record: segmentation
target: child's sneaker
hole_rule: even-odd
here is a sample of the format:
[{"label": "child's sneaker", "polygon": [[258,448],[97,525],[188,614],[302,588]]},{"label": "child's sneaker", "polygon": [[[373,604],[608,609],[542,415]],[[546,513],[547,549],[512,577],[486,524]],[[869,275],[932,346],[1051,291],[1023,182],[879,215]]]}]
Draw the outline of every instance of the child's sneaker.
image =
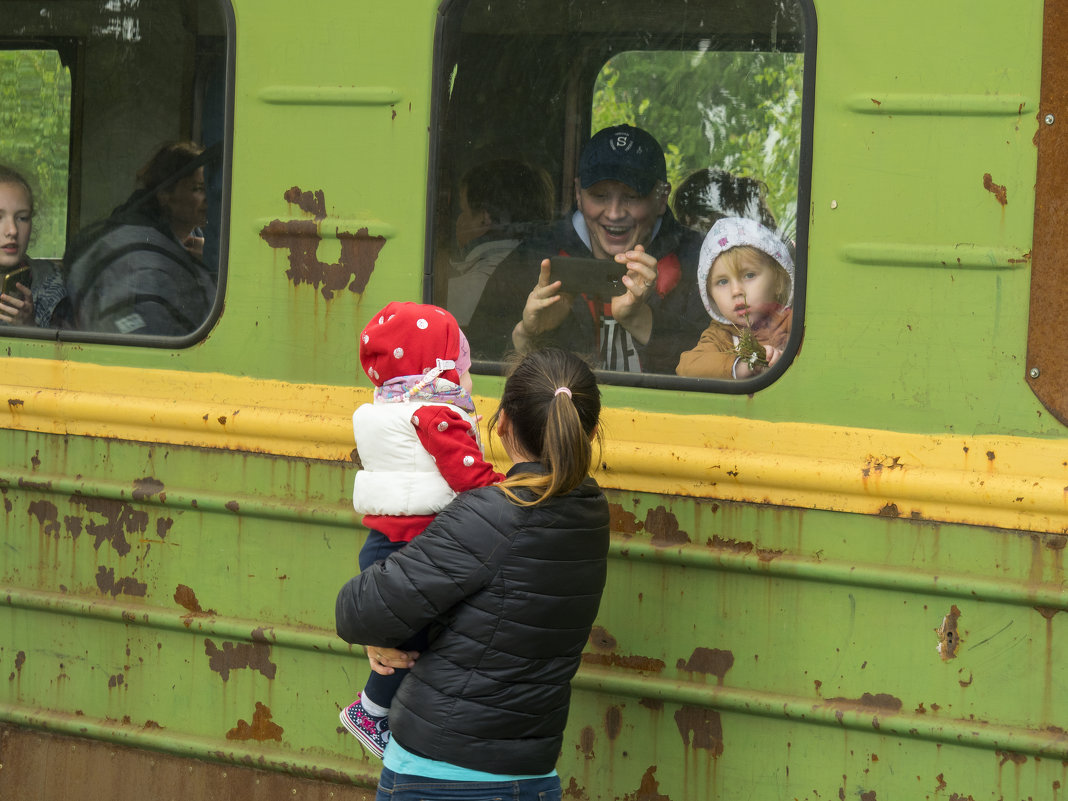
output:
[{"label": "child's sneaker", "polygon": [[390,735],[387,717],[372,716],[362,707],[360,694],[355,701],[340,712],[340,718],[345,728],[359,740],[367,749],[381,759]]}]

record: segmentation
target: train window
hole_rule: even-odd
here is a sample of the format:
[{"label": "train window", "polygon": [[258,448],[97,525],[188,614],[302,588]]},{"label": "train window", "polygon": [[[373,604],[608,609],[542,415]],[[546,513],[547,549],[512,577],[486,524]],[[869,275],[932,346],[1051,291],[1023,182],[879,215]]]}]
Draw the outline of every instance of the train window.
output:
[{"label": "train window", "polygon": [[[810,105],[815,35],[814,15],[808,0],[767,0],[743,4],[725,0],[613,3],[610,14],[599,0],[530,0],[522,5],[460,0],[444,5],[438,44],[428,230],[428,299],[453,311],[469,336],[477,372],[498,373],[510,352],[545,344],[557,344],[588,355],[608,383],[727,392],[753,392],[770,383],[788,367],[800,343],[803,318],[806,218]],[[616,265],[615,256],[640,247],[647,255],[634,257],[630,271]]]},{"label": "train window", "polygon": [[[228,195],[225,167],[228,162],[227,89],[233,33],[232,10],[222,0],[161,0],[157,2],[41,0],[6,3],[0,21],[0,54],[6,59],[2,82],[3,143],[0,158],[9,180],[0,180],[0,208],[21,202],[25,189],[4,193],[24,178],[34,197],[31,236],[20,235],[0,258],[4,275],[26,265],[33,320],[26,304],[14,325],[0,326],[0,335],[180,347],[201,339],[221,306]],[[16,299],[24,298],[13,277],[7,282]]]}]

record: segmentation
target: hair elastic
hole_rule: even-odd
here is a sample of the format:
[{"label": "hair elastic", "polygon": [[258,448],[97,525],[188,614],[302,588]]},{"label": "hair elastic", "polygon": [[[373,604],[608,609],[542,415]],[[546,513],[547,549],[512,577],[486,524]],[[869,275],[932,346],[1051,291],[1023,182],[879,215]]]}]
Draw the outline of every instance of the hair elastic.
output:
[{"label": "hair elastic", "polygon": [[557,388],[554,393],[554,396],[559,395],[562,393],[566,394],[570,398],[572,398],[572,393],[570,389],[566,386],[562,386]]}]

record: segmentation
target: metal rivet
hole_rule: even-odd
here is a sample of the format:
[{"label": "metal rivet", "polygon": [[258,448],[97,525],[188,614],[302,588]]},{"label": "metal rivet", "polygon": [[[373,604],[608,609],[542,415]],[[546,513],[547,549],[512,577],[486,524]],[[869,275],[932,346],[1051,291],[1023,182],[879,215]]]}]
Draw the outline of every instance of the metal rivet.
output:
[{"label": "metal rivet", "polygon": [[1055,117],[1053,113],[1049,113],[1045,115],[1044,120],[1047,125],[1051,125],[1055,122]]},{"label": "metal rivet", "polygon": [[1040,369],[1037,367],[1032,367],[1029,371],[1029,375],[1031,379],[1037,379],[1040,375]]}]

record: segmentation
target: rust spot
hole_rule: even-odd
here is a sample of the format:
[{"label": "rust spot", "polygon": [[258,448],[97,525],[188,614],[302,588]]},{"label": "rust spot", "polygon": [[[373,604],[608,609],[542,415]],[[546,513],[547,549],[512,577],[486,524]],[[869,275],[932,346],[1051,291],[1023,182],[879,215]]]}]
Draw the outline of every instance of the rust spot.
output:
[{"label": "rust spot", "polygon": [[39,457],[39,452],[35,452],[35,454],[31,458],[31,462],[32,470],[35,471],[40,467],[41,461]]},{"label": "rust spot", "polygon": [[55,504],[44,500],[30,502],[28,509],[28,514],[37,518],[38,522],[41,527],[43,533],[48,536],[58,538],[60,531],[60,526],[58,520],[58,510]]},{"label": "rust spot", "polygon": [[995,453],[992,451],[986,451],[986,456],[989,461],[994,461],[996,457],[995,458]]},{"label": "rust spot", "polygon": [[750,553],[754,550],[755,545],[751,542],[719,537],[718,535],[714,535],[708,542],[709,547],[716,549],[727,550],[736,553],[741,553],[745,554]]},{"label": "rust spot", "polygon": [[596,624],[591,630],[589,641],[596,648],[604,650],[612,650],[617,647],[618,642],[606,629]]},{"label": "rust spot", "polygon": [[593,750],[596,737],[594,730],[591,726],[585,726],[580,733],[580,741],[579,748],[584,755],[586,759],[592,759],[595,755]]},{"label": "rust spot", "polygon": [[271,634],[268,638],[267,631],[264,627],[257,627],[251,631],[250,638],[253,642],[262,643],[273,642],[277,640],[272,627]]},{"label": "rust spot", "polygon": [[900,512],[898,506],[894,503],[888,503],[878,511],[878,515],[884,517],[895,518],[900,517]]},{"label": "rust spot", "polygon": [[220,675],[224,681],[228,681],[231,670],[246,669],[256,670],[269,679],[275,678],[277,666],[270,661],[271,646],[264,643],[240,643],[224,642],[221,650],[211,639],[205,639],[205,652],[209,659],[209,668]]},{"label": "rust spot", "polygon": [[[342,246],[338,263],[327,264],[319,260],[317,253],[321,238],[319,227],[325,216],[325,200],[319,191],[315,200],[305,211],[316,215],[316,220],[272,220],[259,234],[272,248],[288,250],[289,269],[285,273],[295,286],[305,283],[320,289],[322,296],[328,300],[332,299],[335,292],[346,288],[353,293],[362,293],[366,287],[378,256],[385,244],[385,238],[381,236],[371,237],[367,228],[361,228],[356,233],[336,231],[336,236]],[[286,192],[286,199],[306,197],[309,193],[301,193],[297,186]]]},{"label": "rust spot", "polygon": [[709,673],[716,676],[719,684],[722,685],[726,673],[734,665],[734,655],[730,650],[712,649],[698,647],[693,652],[689,660],[685,662],[679,658],[677,665],[677,669],[693,672]]},{"label": "rust spot", "polygon": [[957,622],[961,615],[960,610],[953,604],[951,610],[945,617],[940,627],[935,630],[939,639],[937,649],[943,660],[951,659],[957,657],[957,650],[961,641],[957,629]]},{"label": "rust spot", "polygon": [[112,689],[116,688],[124,684],[124,674],[117,674],[109,677],[108,683],[108,687]]},{"label": "rust spot", "polygon": [[1000,759],[999,767],[1003,767],[1006,763],[1010,761],[1017,765],[1026,764],[1027,758],[1024,754],[1006,751],[996,751],[996,756],[1001,758]]},{"label": "rust spot", "polygon": [[652,535],[651,541],[654,546],[661,547],[667,547],[689,543],[691,538],[684,532],[680,530],[676,516],[668,511],[663,505],[648,511],[645,522],[645,527]]},{"label": "rust spot", "polygon": [[161,495],[161,500],[165,499],[163,495],[164,488],[164,484],[156,478],[150,477],[145,477],[134,481],[134,486],[132,496],[134,501],[142,501],[157,494]]},{"label": "rust spot", "polygon": [[827,699],[826,703],[831,704],[880,709],[885,711],[896,712],[902,708],[902,701],[898,698],[886,693],[863,693],[859,699],[853,699],[838,697]]},{"label": "rust spot", "polygon": [[24,651],[21,650],[17,652],[15,660],[15,671],[20,672],[22,668],[26,661],[26,655]]},{"label": "rust spot", "polygon": [[156,522],[156,530],[157,536],[161,539],[165,538],[173,524],[173,519],[169,518],[158,518]]},{"label": "rust spot", "polygon": [[225,426],[227,421],[227,420],[226,416],[218,416],[217,421],[221,424],[219,425]]},{"label": "rust spot", "polygon": [[758,548],[757,553],[758,561],[767,563],[782,555],[786,552],[782,549],[768,549]]},{"label": "rust spot", "polygon": [[50,492],[52,486],[51,481],[39,482],[31,481],[24,478],[20,477],[18,481],[18,486],[20,489],[32,491]]},{"label": "rust spot", "polygon": [[103,542],[107,541],[120,557],[130,553],[131,547],[126,539],[126,535],[143,535],[147,528],[148,516],[146,512],[135,509],[129,503],[101,498],[92,498],[76,494],[70,498],[71,505],[83,505],[87,513],[99,515],[104,518],[103,522],[90,521],[85,524],[85,532],[94,539],[94,548],[98,550]]},{"label": "rust spot", "polygon": [[963,688],[970,687],[974,680],[974,676],[971,672],[967,680],[962,679],[958,680],[958,684]]},{"label": "rust spot", "polygon": [[641,698],[638,703],[644,707],[654,711],[660,711],[664,708],[664,703],[661,699]]},{"label": "rust spot", "polygon": [[623,795],[623,801],[671,801],[670,797],[659,793],[659,785],[655,778],[656,766],[650,766],[642,776],[639,787],[634,793]]},{"label": "rust spot", "polygon": [[575,799],[575,801],[589,801],[589,797],[583,788],[579,787],[575,778],[571,777],[568,786],[563,789],[562,796],[564,798]]},{"label": "rust spot", "polygon": [[818,680],[814,680],[814,686],[815,692],[817,696],[820,694],[822,686],[822,681],[817,679]]},{"label": "rust spot", "polygon": [[317,220],[322,221],[326,216],[325,194],[323,190],[302,192],[298,186],[293,186],[283,194],[285,202],[297,205],[303,212],[310,214]]},{"label": "rust spot", "polygon": [[614,666],[632,670],[658,673],[664,671],[665,663],[661,660],[654,658],[633,655],[629,656],[623,656],[615,654],[600,654],[582,653],[582,662],[589,665]]},{"label": "rust spot", "polygon": [[1003,207],[1007,205],[1007,192],[1005,186],[994,183],[990,173],[985,173],[983,177],[983,187],[994,195],[997,200]]},{"label": "rust spot", "polygon": [[213,616],[217,614],[216,610],[212,609],[204,610],[200,605],[194,591],[189,587],[183,584],[178,584],[173,598],[176,602],[188,611],[193,615],[198,615]]},{"label": "rust spot", "polygon": [[240,507],[237,501],[231,500],[226,503],[225,506],[226,509],[234,513],[238,513]]},{"label": "rust spot", "polygon": [[1039,612],[1042,616],[1048,620],[1052,620],[1056,613],[1064,611],[1064,610],[1057,608],[1045,606],[1035,606],[1034,609]]},{"label": "rust spot", "polygon": [[723,752],[724,748],[722,726],[719,714],[716,710],[686,705],[680,708],[674,715],[684,746],[710,751],[713,757],[719,757]]},{"label": "rust spot", "polygon": [[153,720],[149,719],[145,723],[142,728],[145,729],[162,729],[163,727],[157,722]]},{"label": "rust spot", "polygon": [[1046,547],[1052,550],[1063,550],[1068,544],[1068,536],[1061,534],[1049,534],[1044,537],[1044,543]]},{"label": "rust spot", "polygon": [[13,398],[9,398],[8,401],[9,410],[13,411],[19,409],[24,406],[24,401],[21,399]]},{"label": "rust spot", "polygon": [[944,774],[941,773],[936,776],[937,784],[936,788],[936,792],[943,790],[948,786],[944,779]]},{"label": "rust spot", "polygon": [[614,741],[620,734],[622,727],[622,709],[618,706],[612,705],[607,708],[605,716],[605,731],[609,740]]},{"label": "rust spot", "polygon": [[642,525],[637,519],[635,514],[624,509],[621,504],[609,504],[610,518],[610,530],[628,536],[632,536],[642,529]]},{"label": "rust spot", "polygon": [[96,582],[99,590],[104,594],[110,594],[113,598],[121,594],[138,597],[145,597],[147,593],[147,584],[128,576],[116,580],[114,568],[107,568],[99,565],[96,576]]},{"label": "rust spot", "polygon": [[281,742],[284,729],[271,721],[272,715],[268,707],[257,701],[251,725],[241,718],[235,727],[226,733],[226,739],[231,740],[254,740],[258,741],[275,740]]},{"label": "rust spot", "polygon": [[873,790],[871,791],[860,792],[860,797],[861,801],[877,801],[876,795],[876,791]]},{"label": "rust spot", "polygon": [[871,102],[877,106],[881,106],[881,101],[878,100],[874,98],[871,98]]}]

